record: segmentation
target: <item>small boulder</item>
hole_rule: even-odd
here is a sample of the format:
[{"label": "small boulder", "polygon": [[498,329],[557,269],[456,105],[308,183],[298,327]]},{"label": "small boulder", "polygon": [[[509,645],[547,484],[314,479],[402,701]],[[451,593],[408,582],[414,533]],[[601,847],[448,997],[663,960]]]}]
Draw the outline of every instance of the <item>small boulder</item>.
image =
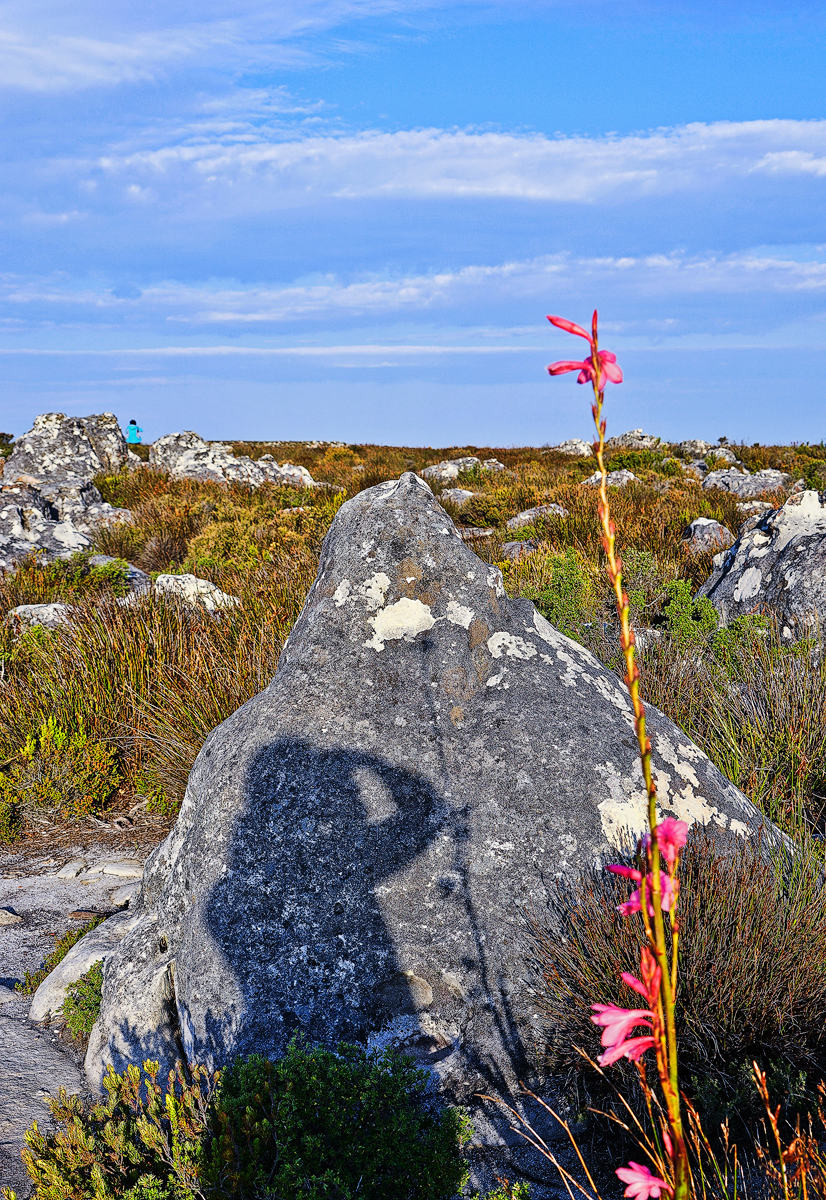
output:
[{"label": "small boulder", "polygon": [[741,534],[731,548],[715,557],[713,573],[697,593],[709,598],[719,613],[723,624],[746,614],[773,611],[780,617],[784,636],[790,637],[813,626],[826,627],[826,505],[817,491],[807,490],[790,497],[781,508],[753,518],[754,526]]},{"label": "small boulder", "polygon": [[517,561],[528,556],[536,551],[540,544],[538,540],[534,539],[527,539],[523,541],[511,541],[504,544],[502,550],[502,558],[511,561]]},{"label": "small boulder", "polygon": [[677,447],[681,455],[689,459],[702,459],[715,447],[711,444],[700,439],[690,439],[680,443]]},{"label": "small boulder", "polygon": [[[636,476],[629,469],[622,469],[609,472],[607,476],[607,486],[621,488],[632,482],[638,481]],[[600,487],[601,475],[598,471],[582,482],[581,486],[596,487]]]},{"label": "small boulder", "polygon": [[[131,564],[127,564],[127,569],[125,577],[125,581],[130,593],[136,593],[141,594],[149,590],[151,583],[151,577],[145,572]],[[120,561],[112,556],[100,554],[89,557],[89,566],[103,566]]]},{"label": "small boulder", "polygon": [[774,505],[767,501],[748,501],[737,503],[736,508],[739,515],[744,518],[756,515],[761,515],[773,509]]},{"label": "small boulder", "polygon": [[22,923],[23,919],[21,916],[5,908],[0,908],[0,926],[10,926]]},{"label": "small boulder", "polygon": [[59,879],[69,880],[73,880],[83,873],[86,867],[85,861],[81,859],[76,859],[68,862],[57,872],[55,877]]},{"label": "small boulder", "polygon": [[514,530],[554,516],[565,518],[569,515],[567,510],[557,504],[552,503],[535,507],[521,512],[507,521],[506,526],[509,530]]},{"label": "small boulder", "polygon": [[656,449],[660,444],[661,438],[651,435],[645,435],[641,429],[636,429],[606,440],[606,447],[613,449],[630,449],[635,450]]},{"label": "small boulder", "polygon": [[53,629],[71,623],[72,606],[66,603],[55,602],[36,604],[20,605],[13,608],[7,613],[6,617],[19,631],[36,626],[41,626],[47,629]]},{"label": "small boulder", "polygon": [[730,530],[714,519],[703,517],[699,517],[692,521],[683,532],[682,537],[683,544],[691,554],[711,552],[715,553],[732,545],[735,539]]},{"label": "small boulder", "polygon": [[593,450],[591,444],[579,438],[571,438],[555,446],[549,447],[547,452],[556,452],[571,457],[593,457]]},{"label": "small boulder", "polygon": [[0,571],[9,570],[36,551],[40,559],[47,562],[59,558],[66,558],[91,546],[90,538],[67,520],[60,520],[55,510],[42,496],[39,489],[23,483],[4,485],[0,490]]},{"label": "small boulder", "polygon": [[488,539],[497,536],[497,530],[492,528],[474,527],[459,527],[458,532],[463,541],[470,541]]},{"label": "small boulder", "polygon": [[718,488],[746,499],[767,492],[786,488],[793,480],[789,474],[773,469],[764,469],[753,474],[733,468],[726,468],[708,472],[703,480],[703,489]]},{"label": "small boulder", "polygon": [[129,930],[134,926],[136,918],[129,913],[123,914],[118,913],[109,918],[100,925],[84,934],[40,985],[34,994],[29,1012],[29,1019],[35,1023],[59,1015],[68,987],[79,980],[96,961],[105,960]]},{"label": "small boulder", "polygon": [[441,500],[446,500],[458,506],[462,506],[475,496],[480,494],[466,489],[458,488],[450,488],[443,490],[439,498]]},{"label": "small boulder", "polygon": [[502,463],[495,459],[482,460],[474,456],[464,456],[451,460],[447,460],[425,467],[420,473],[421,477],[441,483],[448,483],[456,479],[460,473],[470,471],[476,468],[480,470],[498,472],[506,469]]},{"label": "small boulder", "polygon": [[157,577],[153,586],[153,593],[170,595],[183,600],[192,605],[200,605],[208,612],[212,613],[218,610],[232,608],[240,605],[240,599],[226,593],[209,581],[188,573],[179,575],[169,574],[162,574]]}]

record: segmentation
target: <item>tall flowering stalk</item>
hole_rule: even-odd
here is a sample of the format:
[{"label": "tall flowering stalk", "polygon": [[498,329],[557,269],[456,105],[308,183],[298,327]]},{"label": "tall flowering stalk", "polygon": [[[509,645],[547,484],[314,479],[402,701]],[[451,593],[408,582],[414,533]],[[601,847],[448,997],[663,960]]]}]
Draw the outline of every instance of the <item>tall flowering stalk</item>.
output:
[{"label": "tall flowering stalk", "polygon": [[[639,691],[640,674],[635,659],[635,643],[628,597],[623,587],[622,562],[616,551],[616,526],[611,518],[604,458],[606,423],[602,412],[606,382],[621,383],[623,376],[613,353],[598,349],[598,315],[594,310],[591,333],[572,322],[556,316],[547,317],[553,325],[587,340],[591,354],[582,361],[561,361],[548,366],[551,376],[577,370],[579,384],[590,382],[595,396],[592,411],[596,432],[594,447],[600,474],[598,510],[607,565],[621,627],[620,639],[626,667],[625,680],[631,700],[647,799],[649,831],[640,846],[639,869],[615,864],[607,869],[638,884],[627,901],[619,907],[624,916],[640,911],[647,941],[641,948],[640,980],[624,971],[621,979],[645,1000],[646,1008],[624,1009],[614,1005],[594,1004],[593,1022],[603,1030],[601,1040],[605,1049],[598,1062],[604,1067],[625,1057],[637,1063],[648,1050],[654,1049],[667,1118],[662,1129],[663,1162],[670,1164],[669,1179],[658,1178],[647,1167],[633,1162],[616,1172],[626,1186],[625,1196],[639,1200],[655,1199],[666,1191],[676,1200],[684,1200],[689,1194],[691,1179],[680,1102],[675,1019],[679,933],[677,914],[679,894],[678,862],[687,837],[688,825],[673,818],[658,820],[656,781],[652,773],[650,740],[647,734],[645,709]],[[669,914],[671,930],[671,954],[666,942],[665,913]]]}]

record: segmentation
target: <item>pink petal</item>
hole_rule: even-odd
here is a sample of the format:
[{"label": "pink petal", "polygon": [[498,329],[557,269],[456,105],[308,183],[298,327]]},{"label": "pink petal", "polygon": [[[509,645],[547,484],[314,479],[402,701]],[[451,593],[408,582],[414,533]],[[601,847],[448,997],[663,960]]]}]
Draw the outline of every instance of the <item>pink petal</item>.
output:
[{"label": "pink petal", "polygon": [[621,977],[626,984],[641,995],[648,999],[648,993],[644,984],[628,972],[622,972]]},{"label": "pink petal", "polygon": [[607,351],[599,351],[599,357],[605,362],[616,363],[616,356],[614,353]]},{"label": "pink petal", "polygon": [[582,369],[584,365],[582,361],[559,361],[549,365],[547,369],[550,375],[555,375],[576,370]]},{"label": "pink petal", "polygon": [[623,382],[623,374],[621,368],[613,361],[609,360],[603,364],[604,373],[612,383],[617,384]]},{"label": "pink petal", "polygon": [[615,1172],[621,1181],[628,1185],[624,1193],[625,1197],[634,1198],[634,1200],[648,1200],[649,1197],[658,1198],[662,1191],[672,1192],[671,1186],[663,1180],[653,1175],[649,1168],[632,1161],[627,1168],[619,1168]]},{"label": "pink petal", "polygon": [[592,1004],[594,1014],[591,1019],[594,1024],[605,1027],[601,1039],[601,1044],[606,1047],[616,1045],[623,1041],[634,1028],[640,1025],[647,1025],[650,1029],[654,1014],[648,1009],[626,1009],[610,1004]]},{"label": "pink petal", "polygon": [[688,823],[669,817],[658,824],[655,834],[659,848],[669,866],[673,866],[680,852],[686,844],[688,833]]},{"label": "pink petal", "polygon": [[608,1049],[598,1057],[597,1062],[602,1066],[608,1066],[622,1058],[628,1058],[633,1061],[637,1061],[647,1050],[654,1048],[655,1042],[653,1036],[639,1036],[641,1037],[630,1038]]},{"label": "pink petal", "polygon": [[625,917],[641,911],[641,901],[639,889],[636,889],[631,895],[627,901],[617,906],[618,912]]},{"label": "pink petal", "polygon": [[582,384],[586,383],[590,381],[592,377],[592,373],[590,369],[584,368],[580,373],[577,379],[577,383]]},{"label": "pink petal", "polygon": [[592,344],[592,338],[582,327],[564,318],[549,315],[547,318],[554,326],[570,333],[583,337]]},{"label": "pink petal", "polygon": [[610,864],[605,869],[613,873],[635,881],[640,881],[642,877],[640,871],[634,868],[619,864]]}]

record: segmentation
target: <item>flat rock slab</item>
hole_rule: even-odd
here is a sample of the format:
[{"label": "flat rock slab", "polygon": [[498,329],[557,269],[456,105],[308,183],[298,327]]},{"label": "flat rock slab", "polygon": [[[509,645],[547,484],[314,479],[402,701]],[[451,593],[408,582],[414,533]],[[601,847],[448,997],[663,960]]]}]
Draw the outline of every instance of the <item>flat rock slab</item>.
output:
[{"label": "flat rock slab", "polygon": [[46,1101],[47,1095],[56,1094],[61,1085],[73,1093],[83,1093],[85,1089],[81,1071],[58,1046],[54,1035],[32,1028],[25,1018],[27,1001],[7,1001],[0,1008],[0,1132],[0,1185],[14,1190],[20,1200],[29,1195],[31,1187],[20,1154],[26,1130],[36,1121],[41,1128],[48,1128],[51,1120]]}]

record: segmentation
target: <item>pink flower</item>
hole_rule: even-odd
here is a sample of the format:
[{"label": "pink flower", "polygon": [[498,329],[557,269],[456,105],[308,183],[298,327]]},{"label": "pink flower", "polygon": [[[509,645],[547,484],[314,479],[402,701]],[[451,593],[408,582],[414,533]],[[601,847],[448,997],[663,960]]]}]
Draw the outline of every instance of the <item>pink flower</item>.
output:
[{"label": "pink flower", "polygon": [[669,817],[659,823],[656,828],[655,835],[660,851],[669,867],[672,868],[676,862],[680,852],[686,844],[688,833],[688,826],[686,822]]},{"label": "pink flower", "polygon": [[606,1047],[612,1047],[623,1041],[628,1035],[632,1029],[639,1025],[651,1026],[653,1017],[650,1009],[624,1009],[612,1004],[592,1004],[594,1014],[591,1019],[594,1024],[604,1027],[601,1037],[601,1044]]},{"label": "pink flower", "polygon": [[624,1196],[636,1200],[649,1200],[652,1196],[656,1200],[663,1190],[672,1194],[672,1187],[663,1180],[653,1175],[648,1167],[631,1161],[627,1167],[617,1169],[616,1174],[622,1182],[628,1185],[624,1192]]},{"label": "pink flower", "polygon": [[[670,911],[673,905],[676,890],[673,881],[665,872],[661,872],[660,878],[661,896],[661,904],[663,911]],[[641,889],[637,888],[632,893],[627,901],[617,906],[619,912],[625,917],[641,911]],[[654,917],[654,908],[652,894],[653,878],[649,874],[646,878],[646,893],[649,916]],[[642,879],[639,871],[630,876],[628,872],[634,870],[629,868],[618,870],[614,865],[607,869],[631,878]]]},{"label": "pink flower", "polygon": [[615,1046],[608,1049],[598,1057],[597,1062],[602,1066],[608,1066],[624,1057],[636,1062],[646,1051],[655,1047],[655,1040],[653,1036],[638,1036],[633,1038],[629,1038]]},{"label": "pink flower", "polygon": [[576,324],[563,318],[549,315],[548,319],[554,326],[584,338],[590,343],[593,357],[581,361],[565,360],[551,364],[547,369],[552,376],[576,370],[579,372],[577,382],[581,384],[595,380],[598,367],[597,391],[603,391],[607,381],[614,383],[621,383],[623,379],[622,371],[616,362],[616,355],[608,351],[599,351],[594,355],[597,327],[597,313],[595,309],[592,325],[593,336]]},{"label": "pink flower", "polygon": [[658,1001],[662,972],[649,948],[645,945],[641,950],[641,968],[642,982],[628,972],[622,972],[621,977],[626,984],[641,995],[647,1000],[650,1009],[654,1009]]}]

